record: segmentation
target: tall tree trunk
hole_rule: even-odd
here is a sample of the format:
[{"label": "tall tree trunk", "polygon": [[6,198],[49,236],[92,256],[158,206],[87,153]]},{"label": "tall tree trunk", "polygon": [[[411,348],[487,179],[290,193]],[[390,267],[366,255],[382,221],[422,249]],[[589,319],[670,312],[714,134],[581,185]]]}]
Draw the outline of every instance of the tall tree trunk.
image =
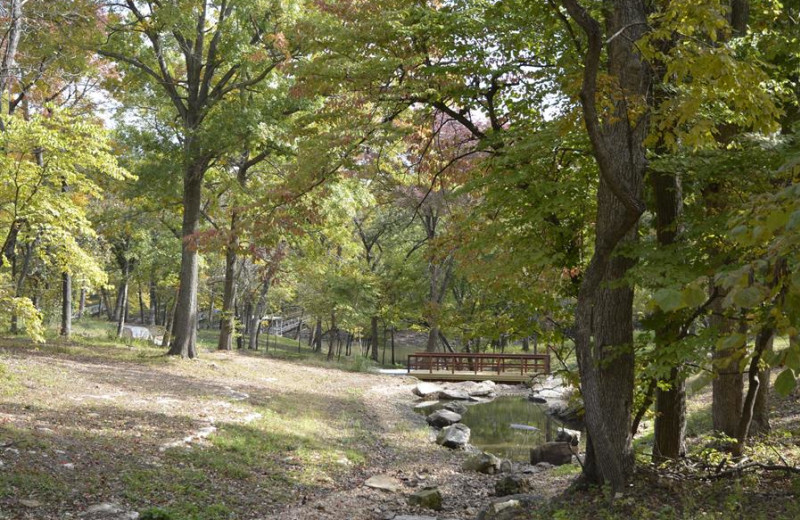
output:
[{"label": "tall tree trunk", "polygon": [[184,358],[195,358],[197,354],[196,343],[197,331],[196,327],[197,319],[197,301],[199,258],[196,242],[196,235],[199,225],[203,179],[207,165],[207,161],[200,161],[190,165],[184,176],[182,238],[181,251],[180,288],[173,327],[174,336],[168,355],[178,355]]},{"label": "tall tree trunk", "polygon": [[265,309],[266,299],[271,281],[267,280],[262,285],[255,304],[250,307],[254,310],[249,317],[250,321],[248,326],[249,332],[249,343],[248,348],[254,350],[258,350],[258,339],[260,328],[260,326]]},{"label": "tall tree trunk", "polygon": [[85,312],[87,295],[87,291],[85,287],[81,287],[79,295],[79,307],[77,317],[78,320],[81,320],[83,317]]},{"label": "tall tree trunk", "polygon": [[238,238],[235,231],[237,216],[235,211],[232,216],[231,225],[231,231],[232,235],[226,250],[226,259],[222,307],[220,333],[218,343],[218,350],[231,350],[235,328],[235,314],[234,310],[236,297],[236,277],[235,268],[237,256],[236,251],[238,247]]},{"label": "tall tree trunk", "polygon": [[[589,482],[608,483],[614,492],[622,492],[633,471],[634,461],[630,429],[634,378],[633,326],[633,290],[624,279],[634,261],[614,254],[619,244],[635,240],[638,220],[644,210],[642,187],[646,165],[644,141],[648,132],[649,110],[645,104],[650,85],[650,73],[635,44],[647,31],[647,16],[644,3],[639,0],[620,0],[606,3],[606,30],[575,0],[561,0],[569,15],[583,30],[588,38],[584,54],[583,81],[580,94],[584,120],[600,173],[597,200],[594,253],[581,281],[577,302],[575,344],[579,364],[588,436],[584,475]],[[613,90],[605,94],[613,109],[601,114],[597,107],[597,77],[604,64],[616,84]],[[603,62],[603,51],[606,44],[608,59]]]},{"label": "tall tree trunk", "polygon": [[101,299],[104,304],[108,320],[109,321],[114,321],[114,308],[111,307],[107,288],[101,288]]},{"label": "tall tree trunk", "polygon": [[[673,367],[668,376],[661,380],[663,384],[656,386],[653,458],[657,462],[665,458],[674,459],[685,456],[686,450],[685,442],[686,420],[686,390],[685,379],[681,367]],[[658,244],[662,248],[667,248],[675,244],[678,238],[679,219],[682,213],[682,191],[680,181],[676,174],[651,170],[650,175],[654,195],[656,216],[655,221]],[[670,344],[678,340],[680,332],[680,323],[666,313],[658,311],[661,315],[660,324],[656,331],[656,348],[662,349],[669,348]]]},{"label": "tall tree trunk", "polygon": [[165,331],[162,342],[162,346],[166,346],[170,345],[175,315],[178,302],[178,291],[173,299],[171,308],[168,301],[164,308],[168,309],[166,313],[165,320]]},{"label": "tall tree trunk", "polygon": [[122,288],[121,285],[118,289],[114,308],[113,315],[113,321],[117,322],[120,318],[120,315],[123,311],[123,299]]},{"label": "tall tree trunk", "polygon": [[318,317],[316,321],[315,331],[314,336],[314,351],[320,353],[322,348],[322,320]]},{"label": "tall tree trunk", "polygon": [[148,324],[151,326],[155,326],[157,323],[158,306],[157,287],[154,279],[151,277],[149,284],[149,294],[150,302],[149,307]]},{"label": "tall tree trunk", "polygon": [[377,362],[379,359],[379,352],[378,319],[377,315],[371,318],[371,356],[372,360]]},{"label": "tall tree trunk", "polygon": [[[751,424],[748,433],[749,436],[765,434],[772,430],[769,419],[769,395],[771,372],[771,368],[767,365],[758,371],[758,379],[760,383],[757,390],[754,403]],[[773,352],[774,338],[775,336],[773,327],[765,327],[756,337],[757,347],[759,342],[764,343],[762,357],[769,357],[769,354]]]},{"label": "tall tree trunk", "polygon": [[209,298],[209,307],[208,314],[206,322],[206,329],[210,329],[213,328],[214,305],[214,289],[212,284],[210,289]]},{"label": "tall tree trunk", "polygon": [[123,267],[122,285],[120,290],[122,311],[120,312],[117,324],[117,330],[116,337],[121,339],[125,323],[126,314],[125,309],[127,306],[129,284],[128,275],[128,261],[126,260]]},{"label": "tall tree trunk", "polygon": [[756,397],[762,385],[767,386],[766,382],[761,380],[759,376],[759,365],[764,354],[769,345],[771,345],[774,332],[770,327],[759,332],[756,339],[755,350],[749,366],[748,375],[748,390],[743,402],[742,410],[736,432],[736,442],[733,447],[732,452],[735,457],[740,457],[743,455],[744,445],[749,433],[752,422]]},{"label": "tall tree trunk", "polygon": [[[716,375],[712,382],[712,421],[714,430],[721,432],[730,437],[736,437],[741,415],[743,402],[743,378],[740,366],[744,355],[744,347],[735,347],[723,348],[719,346],[712,352],[712,362]],[[718,290],[718,295],[711,304],[712,314],[709,320],[711,325],[720,335],[724,335],[735,329],[735,321],[724,316],[722,305],[725,294],[722,290]]]},{"label": "tall tree trunk", "polygon": [[395,355],[395,329],[393,325],[391,328],[391,363],[393,366],[396,364]]},{"label": "tall tree trunk", "polygon": [[333,312],[331,315],[331,322],[329,342],[327,357],[327,360],[330,361],[334,358],[334,340],[336,335],[338,338],[338,331],[335,324],[335,315]]},{"label": "tall tree trunk", "polygon": [[62,275],[62,310],[60,335],[67,339],[71,336],[72,314],[72,281],[70,273],[64,272]]},{"label": "tall tree trunk", "polygon": [[[16,58],[18,46],[23,29],[23,15],[22,8],[26,0],[11,0],[5,15],[10,17],[7,30],[5,37],[6,41],[5,50],[0,67],[0,98],[6,102],[11,99],[10,91],[12,82],[11,77],[16,71]],[[0,109],[0,113],[5,114],[10,105],[6,104]],[[0,122],[0,130],[5,130],[2,122]]]},{"label": "tall tree trunk", "polygon": [[[30,266],[35,245],[38,241],[38,236],[37,239],[25,245],[25,254],[22,267],[17,277],[15,287],[15,297],[21,297],[22,295],[25,282],[30,271]],[[13,313],[11,319],[11,334],[18,334],[19,330],[19,318],[17,313]],[[16,257],[13,264],[16,270]]]},{"label": "tall tree trunk", "polygon": [[144,307],[143,294],[142,290],[141,283],[138,283],[138,301],[139,305],[140,323],[144,325],[146,323],[145,318],[145,311]]}]

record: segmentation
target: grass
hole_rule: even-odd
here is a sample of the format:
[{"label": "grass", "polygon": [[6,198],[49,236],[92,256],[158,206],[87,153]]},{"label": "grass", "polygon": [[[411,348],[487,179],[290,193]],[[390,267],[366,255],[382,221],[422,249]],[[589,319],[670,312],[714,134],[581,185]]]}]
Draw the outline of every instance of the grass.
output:
[{"label": "grass", "polygon": [[[264,354],[245,351],[235,355],[206,351],[198,361],[184,361],[163,355],[165,349],[143,342],[122,342],[113,337],[113,324],[87,319],[77,322],[70,342],[54,338],[50,344],[36,345],[16,337],[0,340],[0,445],[12,444],[19,455],[0,452],[4,464],[0,476],[0,511],[24,512],[18,501],[34,499],[49,509],[34,511],[41,517],[58,517],[92,503],[117,500],[142,513],[142,518],[167,518],[171,520],[212,520],[263,515],[303,495],[313,495],[333,488],[367,462],[375,442],[365,421],[360,388],[343,385],[337,389],[330,388],[330,372],[265,387]],[[216,431],[202,442],[161,450],[157,448],[170,439],[179,439],[191,432],[206,409],[214,409]],[[200,331],[200,346],[216,345],[216,331]],[[222,405],[234,387],[250,397]],[[161,397],[177,404],[158,408]],[[64,459],[76,464],[71,472],[62,466]],[[306,393],[306,387],[321,389],[319,393]],[[331,368],[331,364],[316,360],[315,364]],[[351,368],[346,362],[336,367]]]}]

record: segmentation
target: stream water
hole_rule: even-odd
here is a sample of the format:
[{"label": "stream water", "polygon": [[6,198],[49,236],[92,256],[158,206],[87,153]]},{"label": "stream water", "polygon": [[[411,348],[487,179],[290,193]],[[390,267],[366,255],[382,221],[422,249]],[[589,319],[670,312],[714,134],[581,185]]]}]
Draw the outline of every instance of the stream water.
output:
[{"label": "stream water", "polygon": [[[545,413],[543,407],[522,396],[503,396],[486,403],[469,405],[462,417],[462,423],[471,429],[470,444],[499,457],[519,462],[529,461],[529,452],[531,448],[555,439],[556,433],[561,424]],[[428,408],[420,413],[429,414],[436,408]]]}]

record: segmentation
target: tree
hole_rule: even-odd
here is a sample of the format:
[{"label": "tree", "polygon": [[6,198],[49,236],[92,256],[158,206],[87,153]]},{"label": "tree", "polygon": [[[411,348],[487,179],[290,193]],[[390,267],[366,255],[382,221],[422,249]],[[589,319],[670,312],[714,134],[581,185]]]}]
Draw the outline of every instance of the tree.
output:
[{"label": "tree", "polygon": [[228,102],[249,89],[264,88],[279,66],[291,59],[291,46],[284,31],[292,11],[264,1],[245,6],[226,0],[195,0],[188,2],[145,3],[132,0],[125,2],[109,4],[108,41],[97,51],[104,57],[114,60],[125,78],[128,88],[159,95],[169,109],[163,108],[165,118],[175,118],[178,122],[175,129],[181,148],[182,203],[183,215],[181,230],[182,246],[179,299],[176,311],[173,340],[169,354],[192,358],[197,355],[196,341],[198,268],[197,233],[200,225],[203,181],[212,162],[228,149],[224,122],[235,116],[229,110],[237,106]]}]

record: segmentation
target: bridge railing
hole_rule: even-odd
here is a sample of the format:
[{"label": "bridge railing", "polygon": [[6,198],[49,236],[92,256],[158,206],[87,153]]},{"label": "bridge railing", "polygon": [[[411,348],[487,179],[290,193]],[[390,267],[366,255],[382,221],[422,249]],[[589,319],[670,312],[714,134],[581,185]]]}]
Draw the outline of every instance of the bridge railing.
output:
[{"label": "bridge railing", "polygon": [[479,354],[457,353],[417,353],[409,355],[407,368],[409,373],[413,371],[426,371],[432,374],[436,372],[449,372],[454,374],[458,372],[472,372],[476,374],[490,372],[500,374],[524,374],[550,373],[550,356],[546,354]]}]

